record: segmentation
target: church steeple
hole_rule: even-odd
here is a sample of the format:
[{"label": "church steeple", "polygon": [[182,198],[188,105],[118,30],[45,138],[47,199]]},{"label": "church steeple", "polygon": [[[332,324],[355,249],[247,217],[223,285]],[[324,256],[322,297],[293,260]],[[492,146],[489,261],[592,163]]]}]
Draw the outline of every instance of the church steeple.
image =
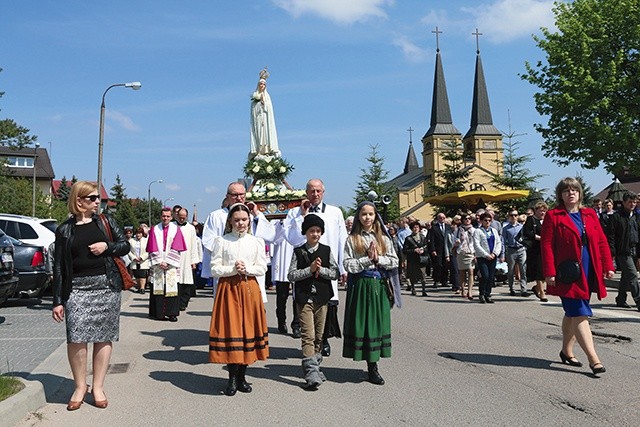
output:
[{"label": "church steeple", "polygon": [[404,174],[406,174],[413,170],[420,168],[418,164],[417,158],[414,151],[412,143],[412,134],[413,130],[411,127],[407,130],[410,134],[409,149],[407,155],[404,168]]},{"label": "church steeple", "polygon": [[501,133],[493,124],[492,117],[480,53],[478,36],[483,35],[476,30],[475,34],[477,46],[473,94],[471,120],[470,129],[464,137],[464,139],[478,135],[489,136],[501,135]]},{"label": "church steeple", "polygon": [[430,127],[422,139],[436,134],[447,135],[459,134],[458,129],[453,125],[449,103],[445,79],[439,46],[439,34],[442,33],[437,26],[435,31],[433,31],[436,35],[436,58],[432,101]]}]

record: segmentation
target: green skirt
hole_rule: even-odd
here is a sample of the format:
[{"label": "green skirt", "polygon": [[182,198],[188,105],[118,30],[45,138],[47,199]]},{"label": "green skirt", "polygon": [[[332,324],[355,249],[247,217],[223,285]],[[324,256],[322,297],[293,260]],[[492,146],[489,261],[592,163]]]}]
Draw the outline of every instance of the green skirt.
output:
[{"label": "green skirt", "polygon": [[342,357],[351,358],[356,361],[376,362],[382,357],[387,358],[391,356],[391,331],[390,304],[384,288],[380,280],[375,278],[357,277],[350,276],[347,292],[343,333],[344,344]]}]

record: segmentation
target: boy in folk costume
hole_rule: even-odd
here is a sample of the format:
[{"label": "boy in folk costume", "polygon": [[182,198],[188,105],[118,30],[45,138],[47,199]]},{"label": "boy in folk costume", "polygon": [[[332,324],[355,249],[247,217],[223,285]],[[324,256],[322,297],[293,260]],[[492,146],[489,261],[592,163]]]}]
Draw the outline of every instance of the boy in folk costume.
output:
[{"label": "boy in folk costume", "polygon": [[149,317],[161,320],[167,319],[175,323],[179,314],[178,282],[181,257],[180,252],[186,251],[186,244],[180,229],[176,224],[171,222],[172,218],[171,208],[165,207],[161,213],[161,222],[150,230],[147,246],[151,270],[151,275],[153,282],[149,308]]},{"label": "boy in folk costume", "polygon": [[312,214],[307,214],[302,224],[302,231],[307,240],[305,244],[294,249],[290,265],[288,276],[289,281],[294,282],[296,306],[300,322],[303,358],[302,363],[307,388],[316,388],[326,379],[320,370],[321,355],[328,302],[333,296],[332,280],[336,280],[340,274],[338,266],[332,254],[329,246],[319,243],[320,238],[324,232],[324,222],[319,216]]}]

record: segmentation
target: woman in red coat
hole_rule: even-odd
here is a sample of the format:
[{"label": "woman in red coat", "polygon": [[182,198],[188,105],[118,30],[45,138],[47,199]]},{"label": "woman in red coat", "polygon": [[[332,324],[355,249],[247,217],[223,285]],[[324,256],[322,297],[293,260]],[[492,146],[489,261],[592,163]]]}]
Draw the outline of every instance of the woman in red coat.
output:
[{"label": "woman in red coat", "polygon": [[[573,348],[576,340],[586,354],[590,367],[594,374],[603,373],[605,369],[596,353],[588,320],[592,313],[589,303],[591,293],[596,293],[599,300],[606,296],[604,278],[613,278],[613,265],[607,241],[594,210],[581,207],[583,192],[581,184],[576,179],[568,177],[560,181],[556,187],[557,207],[547,212],[542,226],[541,241],[542,267],[548,294],[560,296],[565,314],[562,322],[563,344],[560,356],[563,363],[579,367],[583,365],[574,357]],[[564,261],[577,261],[580,266],[579,279],[572,283],[563,283],[556,280],[558,266]]]}]

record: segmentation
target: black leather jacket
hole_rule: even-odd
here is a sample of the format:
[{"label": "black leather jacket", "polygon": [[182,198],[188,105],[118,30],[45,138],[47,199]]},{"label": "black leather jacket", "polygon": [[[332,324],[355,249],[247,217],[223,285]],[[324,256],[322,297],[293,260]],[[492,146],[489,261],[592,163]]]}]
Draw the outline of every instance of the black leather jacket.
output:
[{"label": "black leather jacket", "polygon": [[[76,221],[75,217],[71,217],[57,228],[56,233],[53,272],[53,306],[62,305],[69,297],[72,286],[72,259],[71,250],[75,228]],[[130,245],[119,226],[113,218],[105,214],[105,216],[111,228],[112,234],[114,241],[109,241],[108,236],[102,222],[99,218],[96,213],[93,217],[93,221],[97,221],[97,225],[105,234],[104,240],[107,244],[107,248],[101,255],[105,261],[106,273],[110,286],[115,290],[122,290],[122,280],[118,269],[113,260],[113,256],[125,256],[130,250]]]}]

